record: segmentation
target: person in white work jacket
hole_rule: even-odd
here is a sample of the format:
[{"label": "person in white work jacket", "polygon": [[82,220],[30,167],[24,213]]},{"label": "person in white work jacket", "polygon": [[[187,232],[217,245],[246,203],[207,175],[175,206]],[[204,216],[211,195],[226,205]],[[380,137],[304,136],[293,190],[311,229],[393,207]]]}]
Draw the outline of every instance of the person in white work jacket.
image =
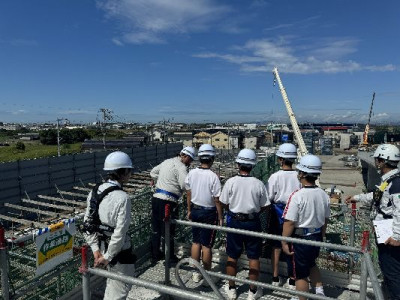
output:
[{"label": "person in white work jacket", "polygon": [[400,159],[400,152],[397,146],[389,144],[383,144],[378,147],[374,153],[375,165],[381,177],[381,184],[377,187],[375,191],[367,194],[361,194],[347,197],[345,202],[362,202],[371,206],[371,218],[376,221],[388,219],[392,219],[392,236],[388,238],[385,242],[377,245],[378,249],[378,254],[380,267],[384,276],[384,280],[390,299],[395,300],[400,300],[400,171],[398,167]]},{"label": "person in white work jacket", "polygon": [[[133,276],[135,271],[134,262],[135,258],[132,254],[131,238],[128,234],[128,230],[131,222],[131,202],[126,192],[122,191],[122,185],[128,181],[131,174],[132,162],[128,155],[123,152],[117,151],[109,154],[106,158],[104,164],[104,169],[108,174],[108,180],[104,183],[98,186],[97,193],[98,195],[103,193],[107,190],[113,190],[104,196],[98,207],[98,217],[102,226],[106,229],[90,233],[84,233],[85,238],[92,250],[94,255],[94,267],[107,267],[109,271],[122,275]],[[107,279],[104,299],[113,300],[126,299],[132,285],[115,280]],[[94,222],[91,219],[92,214],[91,207],[95,203],[91,202],[93,190],[89,195],[87,201],[87,207],[84,218],[84,222]]]},{"label": "person in white work jacket", "polygon": [[[187,176],[185,181],[187,194],[187,207],[188,205],[187,217],[190,221],[214,225],[218,225],[222,226],[223,220],[222,207],[219,201],[221,190],[221,186],[220,181],[216,173],[211,170],[214,160],[216,154],[213,146],[209,144],[204,144],[199,147],[198,155],[200,162],[200,166],[190,171]],[[215,239],[216,234],[215,230],[196,227],[192,227],[192,231],[193,241],[191,249],[191,255],[192,259],[199,261],[201,256],[203,264],[205,270],[211,270],[212,253],[212,249]],[[194,272],[192,278],[194,282],[198,282],[203,278],[199,272]]]},{"label": "person in white work jacket", "polygon": [[[270,176],[267,183],[267,187],[269,198],[271,202],[271,207],[269,233],[281,236],[282,234],[284,220],[282,215],[287,202],[291,194],[302,187],[297,177],[297,171],[292,168],[294,162],[297,157],[297,150],[296,146],[290,143],[285,143],[280,145],[276,153],[277,159],[281,169]],[[273,276],[272,285],[278,286],[282,283],[279,277],[279,260],[281,253],[281,242],[274,240],[272,246],[271,262],[273,269]],[[293,274],[293,267],[291,261],[291,257],[286,256],[288,277],[288,287],[291,289],[295,289],[295,282]]]},{"label": "person in white work jacket", "polygon": [[[282,236],[298,238],[311,241],[322,241],[325,234],[326,228],[330,214],[330,199],[326,192],[316,185],[316,181],[322,169],[322,164],[320,159],[314,155],[304,155],[296,166],[298,173],[298,177],[303,187],[291,195],[288,201],[283,214],[284,220]],[[292,255],[293,273],[295,278],[296,290],[301,291],[308,292],[309,288],[308,277],[309,277],[317,295],[324,295],[324,291],[322,283],[320,271],[316,265],[316,260],[319,255],[320,248],[315,246],[293,243],[290,250],[287,241],[282,241],[282,250],[288,255]],[[305,297],[300,296],[299,300],[305,300]],[[291,299],[299,299],[295,297]]]},{"label": "person in white work jacket", "polygon": [[[250,149],[243,149],[239,153],[236,159],[238,165],[239,171],[238,175],[227,180],[222,190],[220,201],[228,208],[227,219],[227,226],[233,228],[242,229],[252,231],[261,232],[260,211],[266,209],[270,203],[265,185],[259,180],[249,175],[256,162],[256,155],[254,151]],[[236,276],[237,270],[237,261],[245,248],[249,263],[249,279],[255,281],[259,278],[260,263],[259,259],[261,255],[262,239],[250,236],[231,233],[227,233],[227,243],[226,250],[228,257],[226,265],[226,274],[232,276]],[[225,291],[229,299],[236,299],[237,295],[235,281],[230,281],[225,287]],[[262,296],[262,289],[251,284],[248,293],[248,300],[256,299]]]},{"label": "person in white work jacket", "polygon": [[[156,188],[152,200],[152,263],[156,262],[164,257],[165,241],[165,225],[164,221],[165,213],[165,206],[169,203],[171,211],[171,216],[176,219],[178,215],[178,200],[182,195],[185,190],[185,179],[187,175],[187,169],[195,158],[195,149],[192,147],[186,147],[181,150],[179,155],[173,158],[167,159],[152,169],[150,175],[155,182],[156,180]],[[171,224],[170,231],[170,246],[171,250],[170,255],[170,262],[172,263],[177,262],[177,258],[174,253],[174,246],[175,224]]]}]

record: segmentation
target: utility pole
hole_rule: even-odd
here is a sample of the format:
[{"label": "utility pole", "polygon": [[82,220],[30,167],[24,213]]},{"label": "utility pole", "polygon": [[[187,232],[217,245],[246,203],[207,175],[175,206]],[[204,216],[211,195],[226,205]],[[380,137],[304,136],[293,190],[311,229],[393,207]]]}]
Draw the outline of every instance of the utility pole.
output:
[{"label": "utility pole", "polygon": [[106,121],[113,120],[112,111],[106,108],[100,108],[99,112],[103,113],[102,114],[103,121],[102,122],[101,127],[103,134],[103,148],[106,149]]},{"label": "utility pole", "polygon": [[60,128],[60,122],[63,121],[69,122],[68,121],[68,119],[62,118],[57,118],[57,148],[58,158],[61,155],[60,150],[60,140],[61,142],[60,135],[60,131],[59,126]]}]

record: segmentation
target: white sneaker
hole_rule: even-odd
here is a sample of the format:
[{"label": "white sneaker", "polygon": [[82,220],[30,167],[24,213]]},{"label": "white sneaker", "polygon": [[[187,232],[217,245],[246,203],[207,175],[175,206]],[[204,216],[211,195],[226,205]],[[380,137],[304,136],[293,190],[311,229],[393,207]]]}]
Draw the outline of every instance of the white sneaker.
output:
[{"label": "white sneaker", "polygon": [[296,286],[294,285],[292,285],[288,282],[290,282],[290,278],[288,278],[285,285],[286,287],[287,288],[291,290],[296,290]]},{"label": "white sneaker", "polygon": [[262,288],[258,287],[257,288],[257,289],[256,293],[253,293],[250,289],[248,292],[248,296],[247,300],[255,300],[259,298],[263,295],[263,292]]},{"label": "white sneaker", "polygon": [[202,279],[203,278],[201,273],[193,272],[192,276],[192,280],[196,283],[199,283]]},{"label": "white sneaker", "polygon": [[229,300],[236,300],[237,296],[236,288],[232,289],[229,289],[229,285],[228,282],[225,286],[225,293],[226,293]]},{"label": "white sneaker", "polygon": [[281,284],[281,278],[279,277],[278,276],[279,280],[280,281],[272,281],[271,285],[272,284],[274,286],[280,286]]}]

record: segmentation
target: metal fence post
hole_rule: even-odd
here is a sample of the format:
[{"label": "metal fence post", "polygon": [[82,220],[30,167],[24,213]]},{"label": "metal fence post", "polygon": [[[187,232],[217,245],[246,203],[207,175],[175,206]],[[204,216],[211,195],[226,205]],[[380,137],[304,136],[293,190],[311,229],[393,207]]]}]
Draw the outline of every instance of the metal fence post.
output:
[{"label": "metal fence post", "polygon": [[165,283],[166,285],[170,284],[170,255],[171,251],[170,246],[170,224],[171,226],[170,217],[170,204],[166,204],[165,207],[165,216],[164,220],[165,224],[165,271]]},{"label": "metal fence post", "polygon": [[[365,300],[366,299],[367,291],[367,284],[368,272],[366,260],[365,256],[363,255],[361,266],[360,287],[360,298],[361,300]],[[361,248],[362,246],[362,252],[364,253],[369,251],[369,231],[363,231],[363,236],[362,243]]]},{"label": "metal fence post", "polygon": [[91,299],[90,286],[90,275],[88,272],[88,259],[87,255],[88,251],[88,247],[87,245],[83,245],[81,249],[81,253],[82,259],[81,265],[79,269],[79,271],[82,275],[82,294],[83,300],[89,300]]},{"label": "metal fence post", "polygon": [[10,299],[8,277],[9,279],[8,272],[9,274],[8,269],[7,248],[7,244],[5,238],[5,233],[4,229],[1,225],[0,228],[0,258],[1,280],[1,287],[3,299],[8,300]]},{"label": "metal fence post", "polygon": [[[355,233],[356,215],[356,202],[352,203],[351,219],[350,230],[350,246],[353,247],[354,247],[355,237]],[[354,267],[354,259],[353,254],[350,254],[349,257],[349,272],[352,273],[353,265]]]}]

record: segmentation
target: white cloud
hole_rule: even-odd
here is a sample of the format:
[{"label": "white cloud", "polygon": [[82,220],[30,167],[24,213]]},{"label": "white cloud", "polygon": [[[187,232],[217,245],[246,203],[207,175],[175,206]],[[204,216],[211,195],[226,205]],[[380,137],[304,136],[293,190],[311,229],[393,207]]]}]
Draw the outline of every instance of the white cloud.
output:
[{"label": "white cloud", "polygon": [[287,73],[307,74],[318,73],[329,73],[352,72],[364,70],[373,71],[392,71],[396,70],[396,66],[389,64],[380,66],[372,65],[364,65],[352,60],[340,60],[341,57],[348,55],[357,51],[356,45],[358,40],[346,38],[342,40],[336,39],[326,39],[320,42],[315,42],[313,47],[298,45],[296,47],[290,37],[285,37],[277,40],[277,41],[269,39],[249,40],[242,46],[235,46],[230,48],[228,53],[224,53],[206,52],[194,54],[193,57],[206,58],[216,58],[230,63],[239,65],[242,72],[270,72],[274,66],[279,66],[279,69]]},{"label": "white cloud", "polygon": [[204,31],[213,26],[220,16],[230,11],[229,7],[217,4],[215,0],[190,1],[186,0],[98,0],[97,5],[106,12],[106,16],[111,19],[115,19],[121,23],[121,36],[112,40],[115,44],[128,43],[139,44],[148,43],[166,43],[166,34],[185,34]]}]

